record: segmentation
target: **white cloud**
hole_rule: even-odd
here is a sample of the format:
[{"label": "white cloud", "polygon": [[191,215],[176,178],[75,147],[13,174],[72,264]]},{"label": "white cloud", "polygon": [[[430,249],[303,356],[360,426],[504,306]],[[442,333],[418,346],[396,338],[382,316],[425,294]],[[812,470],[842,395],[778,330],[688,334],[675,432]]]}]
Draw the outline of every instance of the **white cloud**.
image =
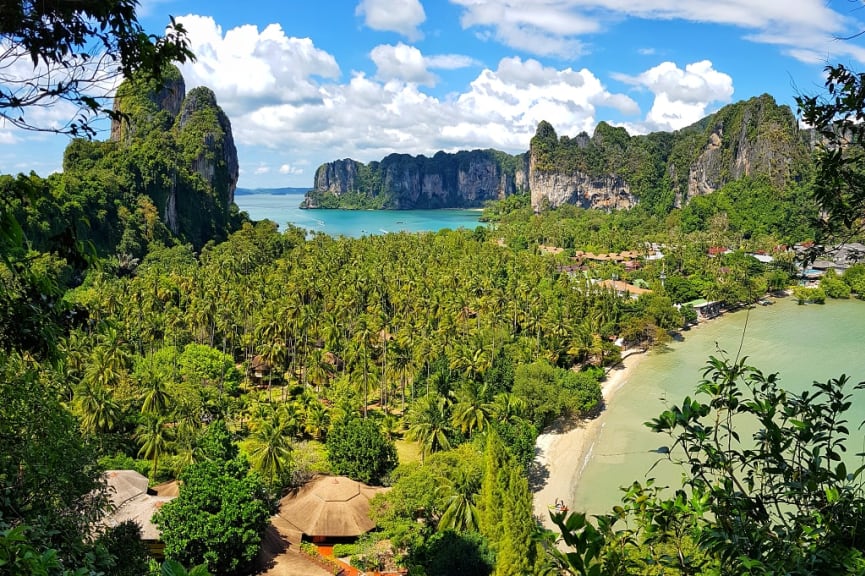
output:
[{"label": "white cloud", "polygon": [[395,80],[433,86],[437,78],[427,70],[427,63],[420,51],[415,47],[406,45],[401,42],[395,46],[389,45],[381,45],[374,47],[369,56],[377,67],[376,77],[384,81]]},{"label": "white cloud", "polygon": [[604,27],[625,17],[635,17],[650,20],[667,20],[678,19],[691,22],[730,25],[743,29],[746,38],[755,42],[777,44],[787,49],[789,56],[805,55],[810,60],[812,51],[824,52],[831,47],[833,57],[852,57],[865,63],[865,52],[850,42],[832,40],[858,32],[862,25],[852,17],[832,9],[832,3],[820,0],[755,1],[751,0],[450,0],[462,8],[461,23],[464,28],[477,28],[481,37],[494,39],[508,46],[539,55],[578,56],[587,49],[579,39],[584,35],[597,32]]},{"label": "white cloud", "polygon": [[690,125],[707,115],[709,105],[713,103],[725,103],[730,101],[734,91],[732,77],[714,69],[712,62],[705,60],[688,64],[683,71],[674,62],[664,62],[634,77],[615,75],[618,80],[649,90],[654,96],[654,103],[642,126],[629,126],[631,131],[642,132],[656,130],[675,130]]},{"label": "white cloud", "polygon": [[271,171],[270,167],[264,164],[260,164],[254,169],[254,174],[258,175],[262,175],[267,174]]},{"label": "white cloud", "polygon": [[465,55],[451,54],[424,56],[418,48],[400,42],[396,45],[378,45],[370,53],[370,59],[377,65],[376,78],[385,82],[393,80],[430,86],[436,85],[438,78],[428,70],[434,69],[453,70],[479,64],[472,58]]},{"label": "white cloud", "polygon": [[525,151],[540,119],[552,120],[563,133],[591,131],[596,123],[596,108],[611,107],[628,114],[638,113],[637,104],[626,95],[609,93],[589,70],[558,69],[542,66],[538,61],[507,57],[494,69],[483,69],[463,93],[440,99],[421,92],[416,83],[396,79],[382,80],[356,72],[348,83],[320,85],[322,100],[302,103],[288,103],[262,107],[233,121],[245,144],[288,150],[298,158],[304,157],[314,164],[348,156],[364,161],[377,160],[392,152],[429,154],[441,149],[450,150],[493,147],[515,153]]},{"label": "white cloud", "polygon": [[12,130],[6,129],[5,127],[0,129],[0,145],[15,144],[19,141]]},{"label": "white cloud", "polygon": [[465,55],[453,54],[444,54],[425,57],[428,68],[438,69],[451,70],[480,65],[479,62],[473,58]]},{"label": "white cloud", "polygon": [[303,168],[286,163],[280,166],[278,170],[280,174],[287,175],[300,175],[304,173]]},{"label": "white cloud", "polygon": [[315,47],[309,38],[287,37],[279,24],[271,24],[260,31],[253,25],[240,26],[224,32],[211,17],[188,15],[177,18],[187,29],[192,49],[197,57],[196,62],[189,62],[181,66],[188,88],[205,84],[217,93],[220,104],[230,116],[242,115],[263,105],[320,100],[320,95],[316,77],[331,79],[340,77],[340,69],[332,55]]},{"label": "white cloud", "polygon": [[416,40],[422,37],[422,33],[418,30],[418,26],[424,22],[426,17],[423,7],[418,0],[361,0],[358,4],[355,11],[356,15],[364,17],[365,25],[371,29],[383,31],[391,31],[399,33],[411,40]]}]

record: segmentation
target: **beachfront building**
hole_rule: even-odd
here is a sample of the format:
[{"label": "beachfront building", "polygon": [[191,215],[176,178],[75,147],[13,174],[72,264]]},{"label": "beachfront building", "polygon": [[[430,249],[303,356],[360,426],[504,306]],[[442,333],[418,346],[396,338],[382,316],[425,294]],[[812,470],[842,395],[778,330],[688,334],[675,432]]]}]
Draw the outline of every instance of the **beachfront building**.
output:
[{"label": "beachfront building", "polygon": [[694,309],[697,314],[698,321],[710,319],[715,317],[721,314],[721,303],[717,301],[709,301],[705,299],[698,299],[682,304],[682,306],[688,306]]},{"label": "beachfront building", "polygon": [[597,286],[606,289],[614,290],[619,296],[627,296],[633,299],[638,299],[640,295],[650,293],[652,292],[652,290],[622,281],[618,280],[605,280],[597,283]]}]

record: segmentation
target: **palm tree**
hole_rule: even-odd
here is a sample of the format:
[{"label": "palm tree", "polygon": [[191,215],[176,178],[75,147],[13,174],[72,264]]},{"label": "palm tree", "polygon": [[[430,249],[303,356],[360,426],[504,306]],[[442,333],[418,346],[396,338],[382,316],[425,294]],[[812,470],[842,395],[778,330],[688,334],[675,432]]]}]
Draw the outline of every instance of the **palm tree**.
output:
[{"label": "palm tree", "polygon": [[138,428],[135,435],[137,440],[141,443],[141,447],[138,453],[141,457],[151,460],[152,464],[150,473],[151,478],[155,478],[157,473],[159,459],[167,450],[170,439],[170,433],[168,428],[164,424],[164,418],[148,417]]},{"label": "palm tree", "polygon": [[115,400],[112,394],[98,383],[90,383],[85,381],[75,390],[75,404],[80,415],[82,428],[86,433],[95,434],[109,432],[118,427],[122,420],[122,408]]},{"label": "palm tree", "polygon": [[171,398],[167,391],[163,379],[151,369],[147,369],[142,382],[143,389],[141,413],[143,414],[160,417],[167,415],[169,405],[171,402]]},{"label": "palm tree", "polygon": [[286,430],[278,418],[275,423],[268,418],[259,422],[250,438],[251,448],[250,455],[253,468],[264,476],[271,486],[275,486],[277,482],[282,480],[290,469],[291,444]]},{"label": "palm tree", "polygon": [[501,422],[512,421],[516,418],[522,418],[526,410],[526,404],[525,399],[509,392],[503,392],[495,395],[492,405],[492,417]]},{"label": "palm tree", "polygon": [[451,430],[449,419],[447,413],[447,398],[440,396],[428,395],[421,398],[412,406],[407,416],[408,430],[405,438],[419,443],[421,447],[422,462],[427,454],[450,449],[450,442],[447,435]]},{"label": "palm tree", "polygon": [[491,414],[493,406],[487,402],[487,386],[473,381],[466,381],[457,393],[457,400],[452,411],[452,425],[459,427],[463,434],[470,436],[474,430],[483,431]]},{"label": "palm tree", "polygon": [[330,422],[330,417],[329,410],[317,399],[310,402],[306,407],[306,412],[304,424],[304,431],[315,439],[320,440],[326,435]]},{"label": "palm tree", "polygon": [[477,531],[479,523],[479,512],[475,502],[480,489],[480,483],[476,478],[471,478],[465,470],[459,469],[454,480],[442,477],[439,483],[439,491],[444,495],[446,504],[442,515],[439,520],[437,530],[442,531],[450,529],[460,532],[471,531]]}]

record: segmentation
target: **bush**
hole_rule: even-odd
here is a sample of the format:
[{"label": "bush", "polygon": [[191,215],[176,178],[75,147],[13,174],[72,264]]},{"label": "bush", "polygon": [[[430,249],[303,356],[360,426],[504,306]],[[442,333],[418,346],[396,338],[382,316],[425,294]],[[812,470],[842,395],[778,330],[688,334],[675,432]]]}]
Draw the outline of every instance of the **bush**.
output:
[{"label": "bush", "polygon": [[326,443],[329,461],[334,472],[338,474],[343,474],[355,480],[368,484],[380,484],[385,476],[394,469],[397,463],[397,456],[394,443],[383,435],[377,423],[373,420],[356,418],[336,426],[328,435]]},{"label": "bush", "polygon": [[819,284],[820,288],[824,290],[825,294],[830,298],[839,299],[844,299],[849,298],[851,291],[851,287],[842,280],[836,275],[835,271],[830,269],[822,279]]},{"label": "bush", "polygon": [[335,544],[333,547],[333,555],[340,558],[352,556],[358,554],[358,546],[355,544]]}]

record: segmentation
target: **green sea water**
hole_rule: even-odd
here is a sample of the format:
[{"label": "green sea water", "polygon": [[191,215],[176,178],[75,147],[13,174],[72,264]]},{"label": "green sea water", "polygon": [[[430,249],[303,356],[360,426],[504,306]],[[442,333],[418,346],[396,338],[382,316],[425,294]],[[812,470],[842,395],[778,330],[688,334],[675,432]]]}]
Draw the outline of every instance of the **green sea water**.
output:
[{"label": "green sea water", "polygon": [[403,210],[395,211],[373,210],[303,210],[298,207],[304,198],[302,194],[275,195],[271,194],[236,195],[235,201],[240,209],[247,212],[253,220],[269,219],[280,225],[280,229],[285,229],[287,222],[313,232],[320,232],[335,236],[357,237],[404,231],[411,232],[436,231],[446,228],[454,229],[463,228],[472,229],[479,225],[480,212],[476,210]]},{"label": "green sea water", "polygon": [[[791,297],[769,305],[725,315],[684,333],[683,341],[674,343],[665,351],[651,353],[636,366],[601,416],[601,428],[587,458],[574,495],[574,509],[597,513],[608,512],[612,506],[620,503],[621,493],[619,487],[654,476],[660,485],[679,486],[682,471],[664,461],[651,469],[660,457],[651,451],[669,444],[668,437],[652,433],[643,424],[673,404],[679,404],[686,395],[692,396],[709,356],[725,350],[728,357],[735,357],[741,345],[741,355],[748,357],[748,363],[766,373],[779,372],[782,386],[790,390],[801,391],[815,380],[822,381],[845,374],[851,377],[851,384],[865,379],[865,301],[830,301],[825,305],[798,306]],[[865,452],[865,430],[857,428],[865,417],[865,391],[856,391],[848,417],[851,433],[848,453]]]}]

